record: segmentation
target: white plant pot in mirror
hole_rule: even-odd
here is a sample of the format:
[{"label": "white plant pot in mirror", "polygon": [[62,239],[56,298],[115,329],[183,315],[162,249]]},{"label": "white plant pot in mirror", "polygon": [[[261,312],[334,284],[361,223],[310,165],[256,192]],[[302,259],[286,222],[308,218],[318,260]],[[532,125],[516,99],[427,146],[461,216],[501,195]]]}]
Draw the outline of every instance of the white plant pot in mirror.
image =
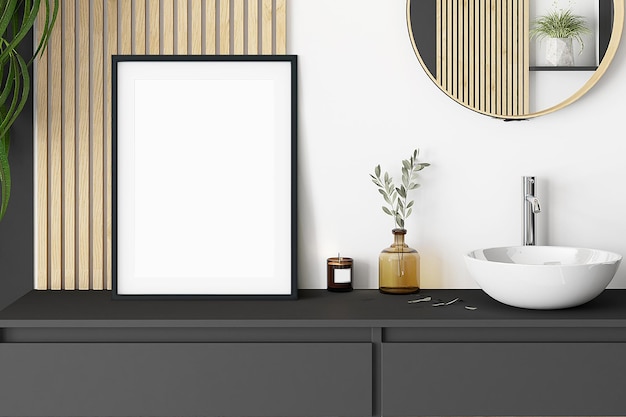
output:
[{"label": "white plant pot in mirror", "polygon": [[573,51],[572,38],[546,38],[546,59],[549,65],[554,66],[574,66],[574,56]]}]

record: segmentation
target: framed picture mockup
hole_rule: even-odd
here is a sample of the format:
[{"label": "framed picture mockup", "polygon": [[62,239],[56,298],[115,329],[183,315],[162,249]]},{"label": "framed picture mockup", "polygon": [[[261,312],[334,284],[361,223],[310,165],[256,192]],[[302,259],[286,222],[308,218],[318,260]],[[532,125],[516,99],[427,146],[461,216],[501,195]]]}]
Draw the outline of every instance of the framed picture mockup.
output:
[{"label": "framed picture mockup", "polygon": [[297,56],[117,56],[112,57],[112,122],[113,298],[297,298],[296,216]]}]

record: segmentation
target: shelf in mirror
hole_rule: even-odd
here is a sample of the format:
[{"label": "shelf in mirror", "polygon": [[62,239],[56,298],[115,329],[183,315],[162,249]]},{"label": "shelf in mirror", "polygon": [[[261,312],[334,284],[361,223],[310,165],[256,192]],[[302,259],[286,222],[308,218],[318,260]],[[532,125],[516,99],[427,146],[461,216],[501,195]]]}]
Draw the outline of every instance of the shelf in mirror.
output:
[{"label": "shelf in mirror", "polygon": [[529,69],[531,71],[593,71],[597,70],[598,66],[530,66]]}]

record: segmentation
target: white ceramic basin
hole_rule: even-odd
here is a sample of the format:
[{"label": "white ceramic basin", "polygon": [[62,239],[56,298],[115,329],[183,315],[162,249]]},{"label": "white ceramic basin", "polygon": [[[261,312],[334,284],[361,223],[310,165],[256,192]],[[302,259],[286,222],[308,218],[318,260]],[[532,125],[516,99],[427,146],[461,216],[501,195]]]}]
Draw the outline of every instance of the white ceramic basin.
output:
[{"label": "white ceramic basin", "polygon": [[465,255],[465,261],[469,272],[485,293],[504,304],[529,309],[559,309],[577,306],[587,302],[598,296],[608,285],[613,278],[622,260],[622,256],[615,253],[599,250],[581,248],[548,246],[512,246],[476,250]]}]

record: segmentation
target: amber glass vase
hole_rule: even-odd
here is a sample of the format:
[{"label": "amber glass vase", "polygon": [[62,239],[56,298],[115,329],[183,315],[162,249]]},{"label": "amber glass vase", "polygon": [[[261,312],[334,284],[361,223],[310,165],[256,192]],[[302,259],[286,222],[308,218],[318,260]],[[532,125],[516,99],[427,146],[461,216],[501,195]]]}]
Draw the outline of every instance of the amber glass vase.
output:
[{"label": "amber glass vase", "polygon": [[416,250],[409,247],[405,242],[406,230],[397,228],[392,230],[394,241],[392,245],[382,251],[379,257],[379,291],[383,293],[394,294],[407,294],[419,292],[420,276],[420,258],[419,254]]}]

